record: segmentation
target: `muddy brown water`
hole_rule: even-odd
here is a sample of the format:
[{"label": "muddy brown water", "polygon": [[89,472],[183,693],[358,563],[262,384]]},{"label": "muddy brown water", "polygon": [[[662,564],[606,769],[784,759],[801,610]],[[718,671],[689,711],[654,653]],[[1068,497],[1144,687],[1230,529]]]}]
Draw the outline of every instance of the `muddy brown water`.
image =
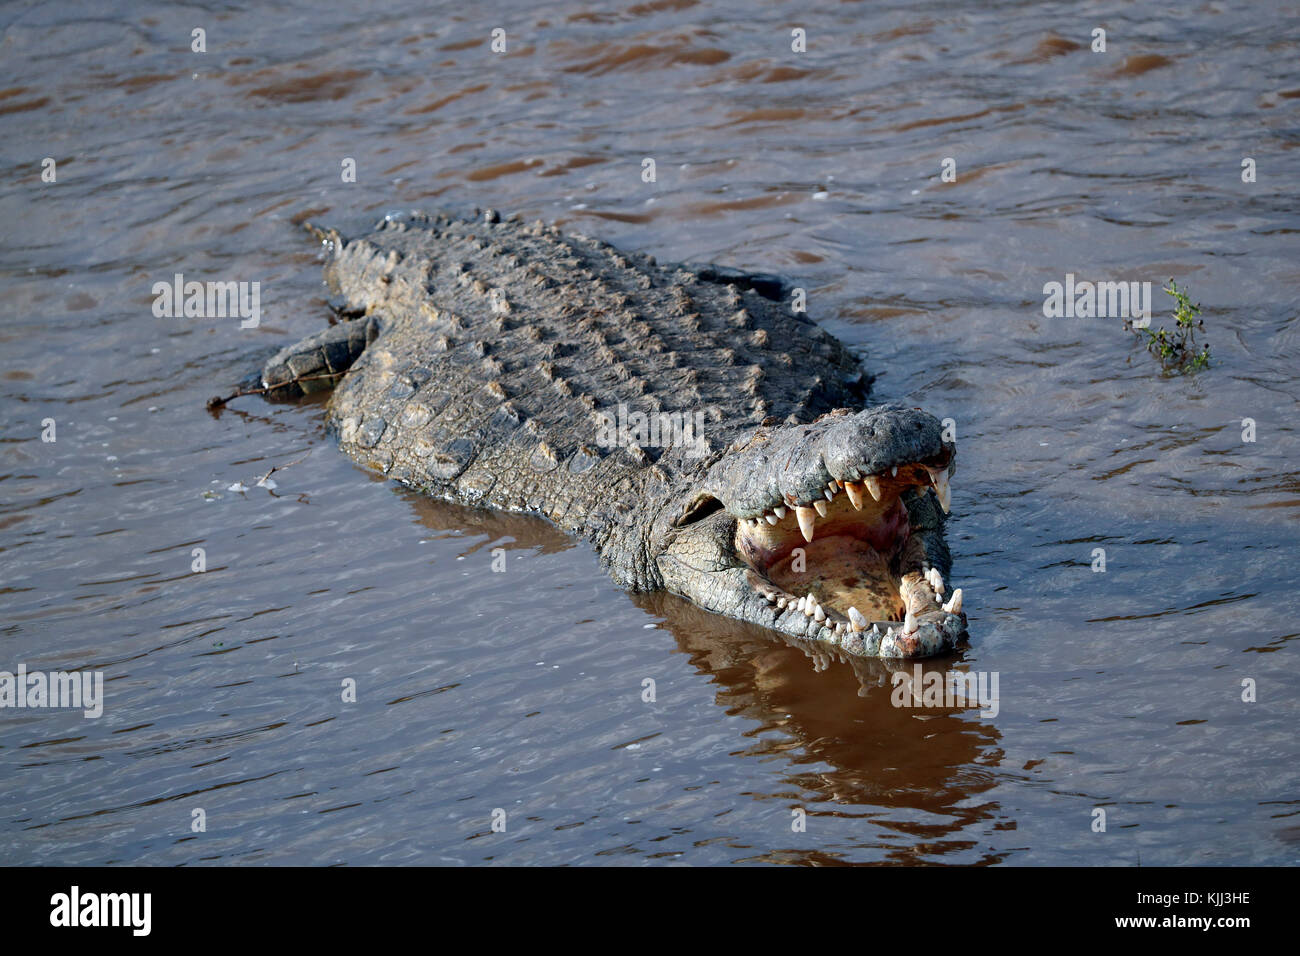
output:
[{"label": "muddy brown water", "polygon": [[[1297,434],[1300,23],[1278,5],[724,4],[666,0],[637,5],[230,4],[211,11],[134,3],[8,4],[0,13],[3,317],[0,327],[0,669],[102,671],[104,712],[0,710],[0,861],[7,863],[813,863],[1208,864],[1296,862],[1300,845],[1297,757]],[[202,404],[264,353],[325,323],[319,249],[296,226],[305,216],[357,232],[390,210],[478,207],[522,213],[672,260],[712,261],[793,275],[809,290],[810,313],[862,354],[880,397],[906,399],[954,422],[959,446],[950,537],[973,640],[946,668],[998,676],[999,707],[896,708],[890,667],[832,661],[662,595],[631,597],[610,584],[592,553],[538,520],[438,504],[358,470],[324,434],[321,401],[279,407],[246,398],[214,416]],[[1181,284],[1202,303],[1214,365],[1195,376],[1165,376],[1116,319],[1043,317],[1043,285],[1067,277]],[[155,318],[151,286],[173,277],[260,282],[262,320]],[[807,30],[807,52],[792,52],[792,28]],[[191,51],[193,28],[206,30],[206,53]]]}]

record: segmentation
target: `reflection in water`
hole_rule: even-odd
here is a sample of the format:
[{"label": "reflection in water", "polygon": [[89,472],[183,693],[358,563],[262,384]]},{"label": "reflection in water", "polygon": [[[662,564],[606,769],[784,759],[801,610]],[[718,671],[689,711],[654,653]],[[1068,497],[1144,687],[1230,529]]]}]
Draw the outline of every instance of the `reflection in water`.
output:
[{"label": "reflection in water", "polygon": [[544,519],[530,515],[475,508],[437,499],[402,488],[399,492],[410,504],[420,524],[433,530],[470,538],[482,535],[484,540],[470,546],[464,553],[472,554],[489,544],[509,550],[522,549],[547,554],[556,553],[574,547],[574,540]]},{"label": "reflection in water", "polygon": [[[973,825],[1001,818],[998,802],[979,798],[994,785],[1000,758],[998,730],[975,707],[900,707],[901,687],[911,687],[916,665],[852,657],[747,623],[711,614],[676,596],[659,592],[629,595],[634,604],[660,619],[696,670],[717,685],[716,705],[757,725],[744,732],[753,742],[736,746],[735,755],[759,761],[777,759],[790,765],[783,778],[789,790],[749,794],[755,800],[794,800],[811,814],[861,815],[860,807],[877,808],[869,816],[917,839],[899,847],[883,839],[876,845],[898,862],[916,862],[920,854],[942,854],[952,836]],[[471,539],[462,555],[474,555],[486,547],[554,553],[574,547],[573,540],[539,517],[476,509],[403,491],[421,525],[449,536]],[[967,669],[958,656],[923,662],[926,676]],[[771,857],[774,862],[829,862],[824,853],[783,850]],[[889,810],[916,810],[924,820],[892,819]],[[988,854],[982,862],[995,862],[1002,854]]]},{"label": "reflection in water", "polygon": [[[999,816],[996,802],[976,799],[993,786],[998,760],[996,728],[980,718],[976,709],[895,707],[895,677],[910,681],[914,667],[834,655],[778,633],[710,614],[671,594],[634,595],[637,604],[663,619],[694,666],[720,686],[715,701],[729,713],[744,716],[759,725],[745,735],[757,739],[737,754],[760,760],[776,758],[791,765],[783,775],[790,791],[752,795],[757,799],[793,798],[807,803],[809,814],[860,815],[859,807],[875,808],[867,815],[916,838],[920,845],[892,846],[887,839],[880,843],[897,862],[915,862],[918,853],[941,854],[954,833]],[[925,661],[924,672],[944,674],[961,665],[955,658]],[[823,854],[784,851],[774,861],[818,860]],[[893,817],[898,808],[925,814],[924,821]]]}]

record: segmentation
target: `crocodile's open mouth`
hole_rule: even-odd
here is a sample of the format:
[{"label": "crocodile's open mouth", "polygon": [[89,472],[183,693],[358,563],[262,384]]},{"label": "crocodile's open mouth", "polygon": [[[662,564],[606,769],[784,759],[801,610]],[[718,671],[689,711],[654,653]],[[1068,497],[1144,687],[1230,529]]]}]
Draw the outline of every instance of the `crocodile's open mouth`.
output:
[{"label": "crocodile's open mouth", "polygon": [[723,451],[675,517],[669,518],[663,547],[656,559],[665,586],[707,608],[836,647],[852,656],[925,657],[953,650],[967,633],[961,593],[946,581],[951,559],[943,536],[956,450],[939,420],[915,408],[893,403],[861,410],[835,409],[808,423],[767,423]]},{"label": "crocodile's open mouth", "polygon": [[903,496],[912,489],[922,493],[931,486],[946,513],[949,501],[948,468],[943,456],[938,460],[900,465],[881,473],[852,480],[831,479],[816,499],[796,502],[793,495],[754,518],[739,518],[735,536],[736,554],[752,569],[745,577],[751,587],[781,614],[801,614],[845,640],[860,640],[869,645],[888,639],[905,647],[924,629],[944,628],[948,615],[961,615],[962,597],[960,588],[945,597],[947,586],[940,571],[928,564],[923,542],[914,541]]}]

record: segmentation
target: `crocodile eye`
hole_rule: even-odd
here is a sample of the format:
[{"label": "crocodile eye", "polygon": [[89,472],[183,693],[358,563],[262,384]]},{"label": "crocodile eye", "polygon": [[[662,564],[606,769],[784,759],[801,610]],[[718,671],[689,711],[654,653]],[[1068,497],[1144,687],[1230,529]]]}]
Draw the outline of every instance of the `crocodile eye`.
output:
[{"label": "crocodile eye", "polygon": [[682,514],[673,521],[673,527],[680,527],[700,520],[723,508],[723,503],[711,495],[701,493],[691,503],[684,508]]}]

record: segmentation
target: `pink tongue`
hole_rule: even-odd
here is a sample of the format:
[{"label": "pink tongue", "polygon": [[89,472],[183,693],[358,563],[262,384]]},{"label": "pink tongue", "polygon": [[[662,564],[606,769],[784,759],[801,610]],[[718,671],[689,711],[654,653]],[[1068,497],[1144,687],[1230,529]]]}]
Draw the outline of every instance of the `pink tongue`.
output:
[{"label": "pink tongue", "polygon": [[908,513],[900,498],[894,506],[879,522],[868,529],[866,539],[876,550],[885,553],[897,542],[908,534]]}]

